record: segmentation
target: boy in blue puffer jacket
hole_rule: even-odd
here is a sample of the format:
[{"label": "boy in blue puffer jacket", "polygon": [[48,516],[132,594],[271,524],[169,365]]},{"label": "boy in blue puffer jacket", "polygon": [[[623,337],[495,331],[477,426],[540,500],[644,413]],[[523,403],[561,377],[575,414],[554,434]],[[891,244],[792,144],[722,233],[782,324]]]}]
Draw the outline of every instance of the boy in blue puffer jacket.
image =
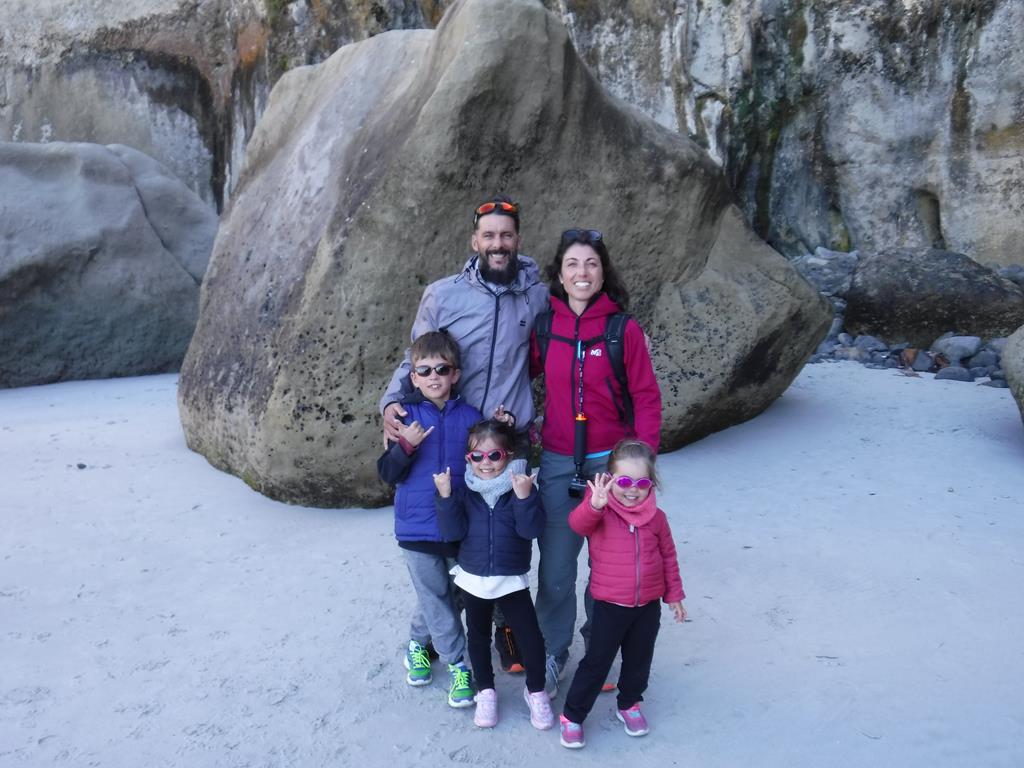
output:
[{"label": "boy in blue puffer jacket", "polygon": [[432,643],[441,659],[448,664],[449,678],[448,704],[457,708],[472,706],[474,694],[466,661],[466,639],[449,571],[454,566],[459,544],[442,540],[435,511],[433,474],[454,467],[452,485],[462,488],[465,446],[469,429],[482,418],[480,413],[452,392],[460,376],[460,350],[450,334],[435,331],[420,335],[411,346],[411,381],[415,389],[402,400],[406,415],[399,442],[392,443],[377,463],[382,481],[397,486],[395,498],[395,534],[406,561],[418,601],[410,625],[410,638],[405,658],[409,686],[429,685],[432,678],[428,644]]}]

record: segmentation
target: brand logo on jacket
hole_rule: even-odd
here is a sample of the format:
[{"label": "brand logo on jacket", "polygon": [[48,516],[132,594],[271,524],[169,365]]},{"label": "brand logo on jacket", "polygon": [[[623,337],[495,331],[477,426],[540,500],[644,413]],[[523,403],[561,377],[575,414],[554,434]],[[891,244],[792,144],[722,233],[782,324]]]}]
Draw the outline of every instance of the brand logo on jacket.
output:
[{"label": "brand logo on jacket", "polygon": [[601,348],[595,347],[590,350],[590,355],[593,356],[598,357],[602,356],[602,352]]}]

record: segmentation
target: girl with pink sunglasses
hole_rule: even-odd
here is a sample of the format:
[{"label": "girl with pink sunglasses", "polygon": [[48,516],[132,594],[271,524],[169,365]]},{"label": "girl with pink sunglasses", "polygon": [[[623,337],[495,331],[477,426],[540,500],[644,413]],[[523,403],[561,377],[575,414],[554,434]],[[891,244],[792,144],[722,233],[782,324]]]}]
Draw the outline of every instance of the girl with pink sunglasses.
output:
[{"label": "girl with pink sunglasses", "polygon": [[584,747],[583,722],[594,705],[616,656],[621,650],[622,662],[618,685],[616,716],[623,724],[627,736],[642,736],[648,733],[648,725],[639,705],[647,688],[654,649],[660,623],[660,601],[665,601],[679,623],[685,619],[684,594],[673,538],[665,513],[657,507],[654,490],[658,485],[654,451],[648,444],[636,439],[624,439],[617,444],[609,457],[608,472],[595,475],[581,504],[570,513],[568,521],[573,530],[587,538],[591,565],[590,590],[595,600],[588,649],[576,671],[560,717],[561,744],[568,748]]}]

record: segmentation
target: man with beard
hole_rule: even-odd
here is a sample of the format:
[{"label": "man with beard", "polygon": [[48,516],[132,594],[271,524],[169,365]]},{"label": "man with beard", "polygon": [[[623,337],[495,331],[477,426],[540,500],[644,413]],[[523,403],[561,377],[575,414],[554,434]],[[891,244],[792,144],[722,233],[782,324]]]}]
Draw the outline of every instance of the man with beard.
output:
[{"label": "man with beard", "polygon": [[[536,316],[549,307],[548,286],[541,282],[538,266],[530,257],[520,254],[519,207],[506,196],[496,196],[475,208],[471,244],[472,254],[459,274],[440,279],[425,288],[411,332],[412,340],[429,331],[447,331],[458,344],[461,352],[461,377],[458,384],[460,397],[487,417],[498,414],[509,414],[516,431],[515,458],[529,460],[530,444],[528,432],[535,415],[529,375],[529,340]],[[395,372],[380,403],[386,440],[398,442],[406,411],[400,402],[411,393],[409,350]],[[512,634],[497,611],[495,641],[504,671],[524,671]]]},{"label": "man with beard", "polygon": [[[548,287],[541,281],[538,267],[531,257],[520,254],[519,207],[505,196],[497,196],[475,208],[471,248],[474,253],[459,274],[443,278],[425,287],[411,333],[413,340],[426,331],[448,331],[459,345],[462,357],[459,392],[464,400],[490,418],[499,407],[512,415],[517,433],[517,458],[528,458],[528,429],[535,416],[528,367],[529,339],[536,316],[548,308]],[[386,439],[397,442],[405,411],[399,401],[412,390],[408,378],[410,369],[408,350],[404,360],[395,372],[380,403]]]}]

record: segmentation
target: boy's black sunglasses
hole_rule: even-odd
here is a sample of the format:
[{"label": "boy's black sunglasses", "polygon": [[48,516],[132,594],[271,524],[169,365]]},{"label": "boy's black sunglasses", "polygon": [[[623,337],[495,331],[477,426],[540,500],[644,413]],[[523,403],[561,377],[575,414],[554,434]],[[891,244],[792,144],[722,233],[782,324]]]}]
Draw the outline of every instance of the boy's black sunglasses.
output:
[{"label": "boy's black sunglasses", "polygon": [[432,367],[428,365],[418,365],[413,368],[413,370],[417,375],[425,377],[430,375],[431,371],[433,371],[440,376],[445,376],[449,374],[454,370],[454,366],[447,364],[441,364]]},{"label": "boy's black sunglasses", "polygon": [[589,243],[591,244],[603,241],[603,235],[600,231],[591,229],[578,229],[574,228],[563,231],[561,237],[562,244],[576,242]]}]

